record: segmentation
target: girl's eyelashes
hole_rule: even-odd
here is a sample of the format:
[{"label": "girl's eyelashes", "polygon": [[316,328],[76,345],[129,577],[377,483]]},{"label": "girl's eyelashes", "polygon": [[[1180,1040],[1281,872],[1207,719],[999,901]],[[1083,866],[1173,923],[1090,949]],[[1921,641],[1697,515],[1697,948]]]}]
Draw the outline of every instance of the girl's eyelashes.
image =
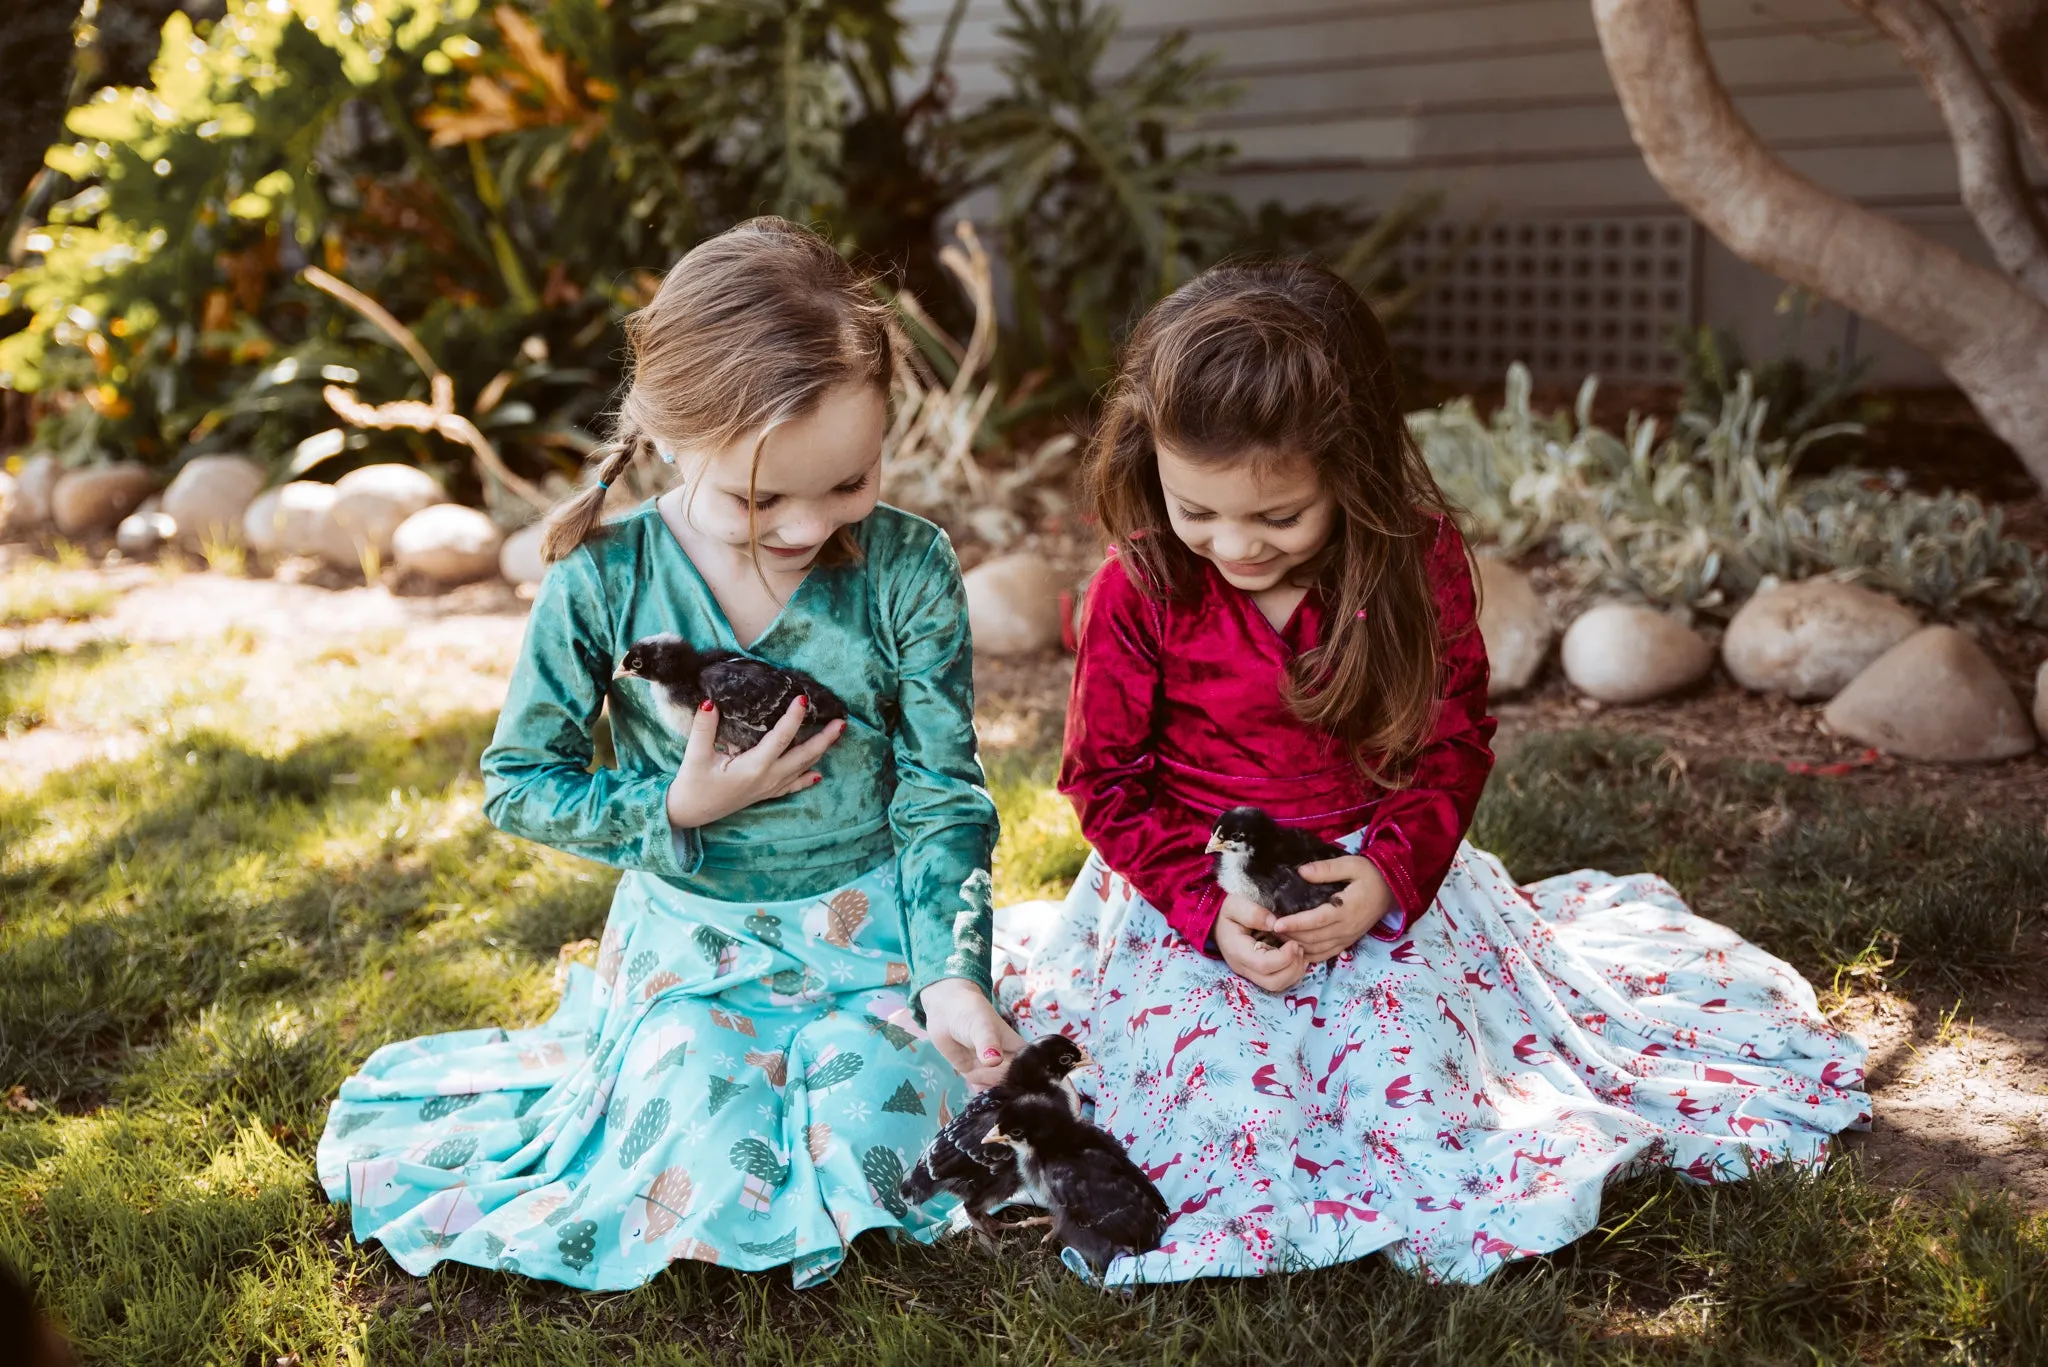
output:
[{"label": "girl's eyelashes", "polygon": [[[1298,512],[1283,518],[1262,517],[1257,520],[1264,525],[1277,529],[1285,529],[1297,525],[1304,514]],[[1215,514],[1210,512],[1197,512],[1178,505],[1177,510],[1182,521],[1194,523],[1205,522],[1214,519]]]},{"label": "girl's eyelashes", "polygon": [[[854,480],[834,487],[832,493],[843,496],[856,494],[867,488],[873,477],[872,472],[867,472]],[[780,502],[784,496],[778,494],[758,495],[752,502],[752,509],[756,512],[765,511]],[[748,496],[742,492],[734,492],[729,495],[743,510],[749,506]]]}]

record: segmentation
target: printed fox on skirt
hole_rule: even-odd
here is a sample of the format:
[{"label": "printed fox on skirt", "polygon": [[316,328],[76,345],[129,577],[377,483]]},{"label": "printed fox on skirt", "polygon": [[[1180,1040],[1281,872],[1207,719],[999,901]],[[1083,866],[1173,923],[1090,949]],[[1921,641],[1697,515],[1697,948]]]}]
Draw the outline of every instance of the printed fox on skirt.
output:
[{"label": "printed fox on skirt", "polygon": [[998,1000],[1027,1037],[1062,1032],[1083,1041],[1100,1067],[1077,1077],[1102,1125],[1122,1140],[1177,1212],[1160,1250],[1112,1263],[1106,1281],[1127,1284],[1320,1266],[1385,1250],[1403,1265],[1438,1279],[1480,1281],[1506,1261],[1558,1249],[1596,1226],[1603,1185],[1620,1176],[1666,1166],[1702,1181],[1732,1180],[1767,1162],[1819,1163],[1838,1130],[1868,1127],[1862,1044],[1824,1022],[1810,986],[1787,964],[1689,911],[1663,879],[1579,872],[1519,888],[1493,857],[1464,844],[1433,906],[1394,943],[1369,938],[1279,995],[1262,992],[1191,946],[1094,854],[1067,898],[997,912]]},{"label": "printed fox on skirt", "polygon": [[879,1226],[928,1242],[944,1228],[943,1211],[907,1207],[896,1190],[901,1175],[964,1096],[962,1082],[914,1021],[893,865],[817,899],[738,906],[690,895],[646,874],[625,874],[601,943],[596,971],[576,965],[555,1016],[537,1029],[471,1029],[382,1047],[343,1086],[316,1154],[320,1178],[331,1200],[349,1202],[356,1238],[379,1240],[405,1270],[421,1275],[442,1259],[506,1269],[590,1289],[626,1289],[646,1282],[674,1258],[697,1258],[749,1270],[790,1264],[799,1287],[831,1276],[855,1234]]}]

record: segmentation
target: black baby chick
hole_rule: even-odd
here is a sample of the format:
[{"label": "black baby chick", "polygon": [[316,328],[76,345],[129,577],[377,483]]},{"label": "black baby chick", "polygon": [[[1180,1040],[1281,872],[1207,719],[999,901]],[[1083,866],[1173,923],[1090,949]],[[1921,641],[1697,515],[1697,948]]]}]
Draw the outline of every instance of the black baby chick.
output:
[{"label": "black baby chick", "polygon": [[900,1183],[899,1194],[913,1204],[923,1204],[942,1191],[961,1198],[969,1221],[984,1235],[992,1234],[989,1212],[1018,1195],[1023,1183],[1014,1151],[1005,1146],[985,1144],[982,1137],[997,1124],[1002,1107],[1009,1104],[1040,1104],[1072,1116],[1078,1101],[1065,1082],[1070,1073],[1089,1065],[1089,1058],[1077,1043],[1055,1034],[1026,1046],[1013,1058],[1000,1083],[973,1096],[958,1116],[941,1129]]},{"label": "black baby chick", "polygon": [[616,672],[646,679],[665,722],[680,736],[687,736],[695,714],[707,697],[718,707],[717,750],[732,755],[751,749],[778,723],[794,698],[804,695],[808,702],[797,741],[811,739],[829,722],[847,717],[845,703],[815,679],[799,671],[778,667],[735,651],[716,649],[700,651],[674,633],[647,636],[630,647]]},{"label": "black baby chick", "polygon": [[997,1124],[983,1138],[985,1143],[1013,1148],[1023,1183],[1050,1213],[1053,1237],[1079,1255],[1099,1278],[1115,1256],[1146,1253],[1158,1247],[1171,1218],[1164,1198],[1114,1137],[1060,1107],[1020,1098],[999,1107]]},{"label": "black baby chick", "polygon": [[[1342,883],[1312,883],[1297,872],[1300,865],[1347,855],[1347,850],[1306,832],[1282,827],[1264,809],[1243,805],[1223,812],[1205,849],[1215,855],[1215,879],[1225,892],[1240,895],[1284,917],[1328,903],[1341,891]],[[1253,933],[1264,944],[1279,945],[1278,938],[1263,932]]]}]

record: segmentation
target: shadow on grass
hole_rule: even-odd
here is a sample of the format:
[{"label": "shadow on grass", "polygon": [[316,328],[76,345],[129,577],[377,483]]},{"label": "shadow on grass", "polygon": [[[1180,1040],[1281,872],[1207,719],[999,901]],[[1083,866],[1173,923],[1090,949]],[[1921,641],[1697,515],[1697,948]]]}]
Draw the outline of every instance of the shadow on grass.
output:
[{"label": "shadow on grass", "polygon": [[1499,855],[1518,879],[1528,881],[1587,867],[1618,874],[1647,870],[1670,879],[1698,913],[1721,921],[1794,964],[1825,988],[1837,975],[1893,968],[1908,981],[1939,981],[1956,989],[2011,980],[2033,968],[2033,944],[2048,916],[2048,843],[2031,824],[1990,818],[1967,824],[1953,811],[1912,801],[1879,805],[1848,795],[1824,779],[1796,777],[1761,764],[1684,767],[1654,740],[1595,732],[1532,735],[1495,771],[1479,810],[1472,842]]},{"label": "shadow on grass", "polygon": [[539,866],[550,855],[492,830],[477,811],[476,764],[491,718],[472,714],[407,732],[337,732],[273,757],[218,735],[196,734],[165,743],[139,759],[59,775],[35,794],[0,801],[0,897],[8,912],[0,942],[0,1086],[24,1085],[41,1098],[83,1102],[117,1081],[129,1055],[217,1007],[307,1001],[359,973],[365,961],[461,912],[488,920],[474,934],[490,940],[503,920],[506,940],[551,960],[560,934],[601,925],[611,879]]}]

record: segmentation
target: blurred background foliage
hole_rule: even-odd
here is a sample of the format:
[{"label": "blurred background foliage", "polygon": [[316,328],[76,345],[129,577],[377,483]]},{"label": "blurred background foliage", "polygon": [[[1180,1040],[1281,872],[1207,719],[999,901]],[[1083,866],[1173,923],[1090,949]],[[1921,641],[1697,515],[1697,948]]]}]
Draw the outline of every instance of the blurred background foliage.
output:
[{"label": "blurred background foliage", "polygon": [[[462,453],[419,433],[338,433],[319,389],[341,382],[374,403],[425,395],[425,379],[388,337],[299,278],[314,263],[373,297],[414,333],[511,466],[529,477],[571,476],[621,373],[621,321],[690,245],[752,214],[773,211],[816,224],[891,289],[914,292],[932,324],[911,326],[942,381],[959,361],[941,334],[973,319],[937,259],[950,219],[967,214],[990,229],[1004,309],[982,442],[1085,410],[1128,320],[1191,274],[1233,252],[1312,254],[1330,261],[1396,314],[1414,294],[1392,263],[1402,235],[1435,207],[1420,195],[1374,219],[1342,205],[1243,208],[1217,185],[1235,153],[1196,125],[1236,95],[1174,35],[1119,68],[1106,61],[1117,12],[1092,0],[1009,0],[1003,94],[975,109],[956,109],[949,53],[964,3],[956,5],[926,63],[912,63],[892,0],[237,0],[209,5],[85,0],[67,30],[76,58],[62,134],[11,193],[9,272],[0,287],[0,386],[33,397],[38,442],[70,464],[109,454],[167,466],[198,452],[235,449],[320,478],[371,459],[410,459],[445,474],[458,494],[489,502]],[[63,4],[2,21],[16,52]],[[134,54],[136,32],[161,32],[145,79]]]}]

